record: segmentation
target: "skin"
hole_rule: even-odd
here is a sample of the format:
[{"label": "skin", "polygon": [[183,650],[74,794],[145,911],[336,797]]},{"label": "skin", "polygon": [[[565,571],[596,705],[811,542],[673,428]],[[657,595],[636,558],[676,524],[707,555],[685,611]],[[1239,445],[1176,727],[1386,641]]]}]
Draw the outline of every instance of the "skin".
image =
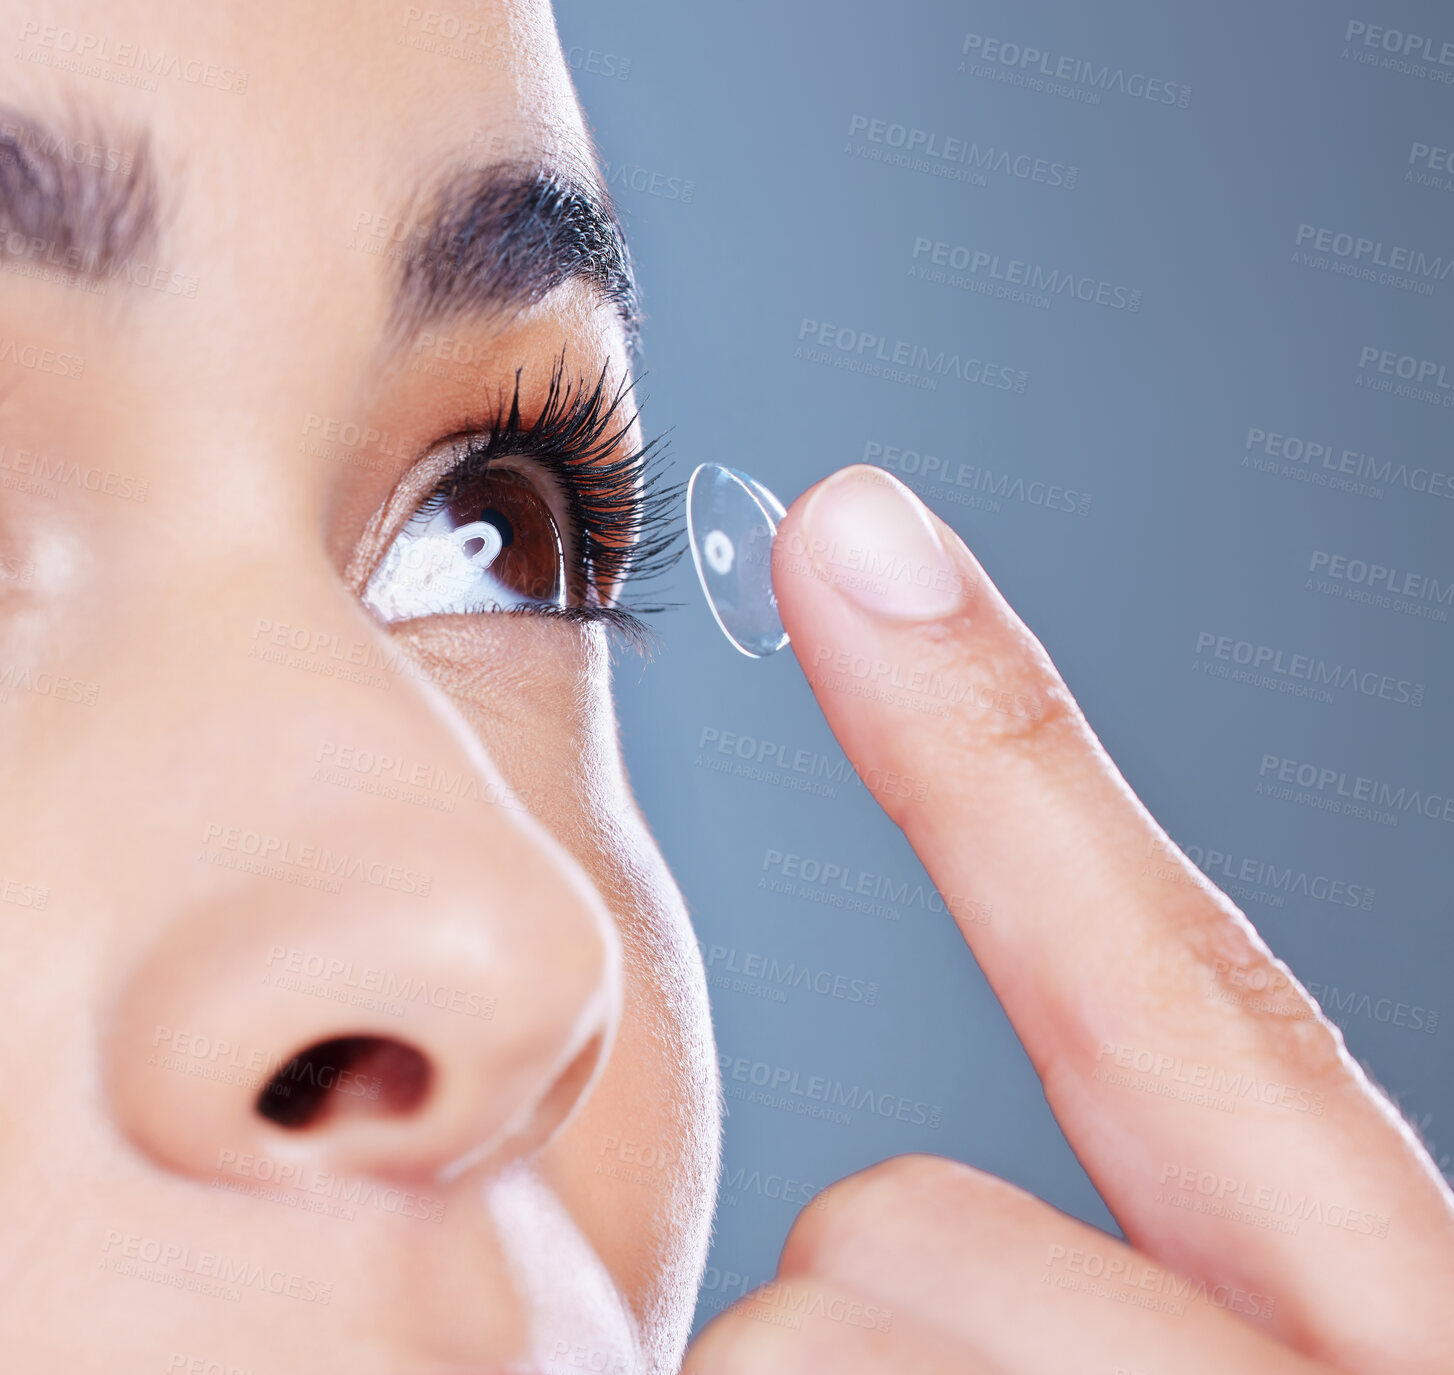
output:
[{"label": "skin", "polygon": [[[1340,1034],[1232,903],[1176,849],[1120,776],[1046,654],[954,532],[887,473],[857,465],[827,478],[794,503],[774,545],[774,584],[792,642],[838,739],[864,778],[926,778],[924,798],[889,789],[878,800],[912,843],[948,904],[1031,1056],[1059,1124],[1128,1238],[1118,1242],[1002,1182],[956,1162],[917,1156],[891,1160],[836,1184],[796,1222],[782,1253],[777,1282],[713,1322],[688,1356],[689,1375],[761,1371],[1071,1373],[1075,1375],[1358,1372],[1430,1375],[1446,1368],[1454,1334],[1454,1197],[1412,1131],[1347,1053]],[[866,556],[886,553],[878,532],[918,522],[933,552],[904,559],[897,613],[869,609],[856,597]],[[921,709],[934,677],[974,688],[947,719]],[[843,653],[901,688],[876,701],[855,693],[864,677],[843,666]],[[1292,1231],[1278,1229],[1280,1200],[1322,1202]],[[1191,1089],[1214,1079],[1223,1106],[1198,1102]],[[848,506],[860,511],[851,526],[833,515]]]},{"label": "skin", "polygon": [[[102,19],[12,5],[6,22],[56,22],[248,70],[246,99],[170,81],[147,93],[5,56],[8,99],[50,113],[79,97],[121,127],[150,129],[159,164],[176,172],[164,256],[202,283],[195,297],[75,289],[0,271],[3,334],[85,355],[85,382],[11,367],[0,391],[0,441],[146,480],[145,503],[62,485],[55,495],[0,489],[0,556],[29,575],[0,579],[0,662],[95,684],[94,704],[18,689],[0,707],[1,879],[47,891],[47,904],[1,901],[4,1102],[0,1109],[0,1341],[15,1368],[115,1375],[231,1366],[256,1372],[674,1371],[680,1363],[707,1243],[717,1164],[718,1094],[702,972],[681,899],[632,800],[616,743],[607,645],[600,629],[506,616],[439,617],[384,629],[358,599],[431,447],[523,368],[522,398],[536,405],[562,348],[583,376],[629,374],[620,323],[585,287],[565,286],[527,311],[460,331],[474,362],[436,377],[380,352],[390,307],[384,263],[348,243],[356,212],[402,213],[417,168],[472,141],[590,155],[548,10],[528,3],[479,7],[498,35],[477,63],[396,44],[398,7],[312,4],[266,24],[246,7],[110,2]],[[821,540],[834,489],[922,507],[884,476],[851,468],[794,503],[773,556],[783,619],[828,720],[862,776],[929,779],[926,799],[882,797],[945,894],[973,897],[963,930],[1030,1050],[1053,1108],[1129,1239],[1116,1242],[963,1165],[918,1156],[891,1161],[836,1185],[794,1227],[774,1287],[717,1319],[686,1359],[696,1371],[1434,1371],[1449,1350],[1454,1204],[1417,1142],[1345,1054],[1339,1037],[1231,904],[1178,855],[1117,774],[1041,649],[951,530],[924,513],[964,597],[930,595],[886,619],[847,595],[854,543]],[[258,1114],[255,1054],[271,1065],[329,1038],[363,1033],[412,1049],[415,1060],[375,1056],[313,1127],[291,1131]],[[1296,1236],[1168,1203],[1182,1170],[1302,1194],[1387,1220],[1381,1236],[1307,1222]],[[1145,1076],[1104,1074],[1125,1048],[1253,1075],[1321,1111],[1241,1100],[1230,1115],[1146,1091]],[[428,895],[355,878],[333,894],[231,864],[230,828],[395,866]],[[298,989],[276,975],[315,955],[472,996],[488,1016],[410,1003],[402,1016]],[[888,665],[974,680],[983,689],[947,719],[850,692],[833,656],[848,647]],[[350,748],[443,769],[477,786],[450,811],[344,786],[325,763]],[[1207,1284],[1174,1314],[1044,1280],[1154,1264]],[[396,656],[362,681],[267,653],[277,626]],[[329,416],[405,438],[348,463],[299,446],[307,416]],[[331,1177],[380,1189],[346,1217],[304,1210]],[[1209,997],[1231,972],[1277,978],[1274,1007]],[[773,1320],[820,1296],[826,1316]],[[434,1075],[430,1094],[409,1096],[421,1060]]]},{"label": "skin", "polygon": [[[420,167],[493,149],[590,152],[548,9],[496,7],[496,66],[396,46],[402,6],[318,5],[265,25],[241,8],[137,3],[97,16],[8,6],[7,25],[58,23],[248,71],[245,97],[171,80],[145,93],[11,59],[5,89],[16,107],[56,118],[83,99],[108,129],[147,129],[171,200],[161,263],[200,279],[195,297],[112,288],[104,296],[0,271],[5,334],[85,355],[84,381],[7,367],[0,441],[148,482],[144,503],[61,484],[58,493],[0,492],[0,549],[29,579],[0,582],[0,665],[35,666],[97,686],[94,706],[19,690],[0,709],[5,875],[50,890],[45,912],[3,903],[6,1106],[0,1110],[1,1342],[19,1369],[158,1372],[180,1355],[258,1371],[445,1372],[551,1367],[580,1347],[611,1370],[675,1370],[686,1340],[707,1242],[718,1157],[717,1081],[702,971],[681,898],[631,798],[618,748],[602,629],[508,616],[442,616],[387,630],[360,605],[361,573],[387,546],[376,514],[420,483],[421,457],[523,371],[522,404],[537,406],[561,349],[579,375],[628,375],[617,313],[574,283],[519,315],[450,329],[470,363],[427,372],[382,352],[394,282],[384,259],[349,247],[356,214],[405,215]],[[422,1108],[389,1108],[398,1067],[368,1066],[381,1096],[335,1094],[339,1110],[306,1133],[261,1118],[250,1055],[272,1065],[330,1037],[391,1037],[429,1060],[436,1088]],[[349,879],[336,895],[225,866],[229,826],[429,877],[428,897]],[[263,982],[314,955],[449,991],[489,1016],[410,1003],[405,1017]],[[449,812],[336,785],[326,766],[352,748],[475,781]],[[393,657],[362,683],[264,658],[278,626]],[[345,1219],[303,1210],[333,1174],[428,1199],[425,1217],[406,1216],[396,1194]],[[303,1298],[243,1285],[240,1303],[171,1286],[206,1274],[212,1252],[258,1265]],[[309,415],[367,426],[396,437],[347,461],[303,449]],[[603,1188],[631,1151],[652,1150],[650,1178]],[[221,1040],[240,1081],[209,1077]],[[153,1243],[191,1251],[157,1262]]]}]

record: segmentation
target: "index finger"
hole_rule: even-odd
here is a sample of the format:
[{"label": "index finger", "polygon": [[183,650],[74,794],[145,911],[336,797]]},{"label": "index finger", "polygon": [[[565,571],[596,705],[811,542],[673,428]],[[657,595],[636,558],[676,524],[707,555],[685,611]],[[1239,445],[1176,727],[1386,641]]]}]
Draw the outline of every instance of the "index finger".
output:
[{"label": "index finger", "polygon": [[[793,504],[773,547],[774,589],[797,655],[840,744],[865,779],[909,776],[930,781],[926,790],[883,789],[878,798],[924,862],[1022,1039],[1070,1143],[1133,1243],[1178,1269],[1283,1295],[1277,1325],[1316,1355],[1383,1354],[1388,1322],[1433,1332],[1438,1289],[1454,1280],[1454,1202],[1411,1133],[1346,1054],[1339,1034],[1233,904],[1179,853],[1120,776],[1046,654],[955,534],[894,477],[857,465],[831,476]],[[1248,1219],[1246,1209],[1187,1207],[1186,1178],[1257,1198],[1317,1197],[1344,1214],[1375,1219],[1372,1229],[1318,1226],[1314,1236]],[[1275,1004],[1218,995],[1248,979],[1278,990]]]}]

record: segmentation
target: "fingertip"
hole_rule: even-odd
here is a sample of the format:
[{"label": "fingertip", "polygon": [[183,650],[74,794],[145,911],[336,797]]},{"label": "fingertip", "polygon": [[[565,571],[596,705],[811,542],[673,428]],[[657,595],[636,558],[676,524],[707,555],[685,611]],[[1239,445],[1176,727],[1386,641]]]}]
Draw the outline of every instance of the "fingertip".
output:
[{"label": "fingertip", "polygon": [[856,611],[893,624],[925,623],[950,618],[963,610],[974,591],[973,563],[960,541],[903,482],[883,470],[861,463],[836,471],[800,496],[780,528],[773,559],[774,588],[781,604],[792,604],[804,587],[822,586],[841,598]]}]

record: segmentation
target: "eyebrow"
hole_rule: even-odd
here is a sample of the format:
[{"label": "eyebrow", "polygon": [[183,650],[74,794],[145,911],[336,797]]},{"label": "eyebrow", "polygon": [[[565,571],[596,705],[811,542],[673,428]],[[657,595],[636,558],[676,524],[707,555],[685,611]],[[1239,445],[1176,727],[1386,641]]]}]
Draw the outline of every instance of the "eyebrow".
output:
[{"label": "eyebrow", "polygon": [[147,140],[143,137],[124,147],[93,137],[95,126],[78,122],[76,135],[52,129],[8,107],[0,106],[0,259],[27,258],[38,267],[56,270],[78,278],[102,283],[138,255],[152,253],[159,237],[161,216],[158,186]]},{"label": "eyebrow", "polygon": [[616,308],[634,353],[640,324],[639,299],[630,255],[620,221],[605,191],[592,181],[558,166],[529,160],[504,161],[449,176],[424,200],[425,211],[413,220],[407,246],[402,249],[392,322],[394,338],[411,338],[425,325],[474,315],[503,316],[535,304],[565,282],[576,280],[592,285],[604,302]]},{"label": "eyebrow", "polygon": [[[395,246],[398,265],[389,329],[394,345],[405,343],[427,326],[471,317],[500,318],[536,303],[568,280],[585,281],[619,314],[633,355],[638,343],[640,307],[633,267],[620,220],[603,186],[582,171],[533,159],[516,159],[453,172],[415,198],[422,211],[408,219],[407,243]],[[77,279],[104,282],[137,256],[155,253],[162,230],[161,190],[148,140],[143,135],[122,147],[105,142],[97,118],[72,118],[75,133],[49,128],[39,121],[0,104],[0,261],[19,256]]]}]

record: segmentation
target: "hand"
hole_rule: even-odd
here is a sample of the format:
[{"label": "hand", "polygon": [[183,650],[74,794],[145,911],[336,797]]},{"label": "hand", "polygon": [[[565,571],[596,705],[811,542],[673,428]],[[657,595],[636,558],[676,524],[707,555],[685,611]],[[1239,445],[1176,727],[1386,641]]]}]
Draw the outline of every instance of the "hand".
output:
[{"label": "hand", "polygon": [[1022,1039],[1061,1127],[1130,1242],[1117,1241],[997,1179],[929,1155],[895,1158],[837,1183],[799,1217],[782,1252],[777,1279],[714,1320],[687,1356],[688,1375],[906,1372],[1013,1375],[1306,1375],[1334,1370],[1386,1375],[1454,1370],[1454,1198],[1412,1132],[1345,1051],[1341,1036],[1229,899],[1179,853],[1119,775],[1045,653],[955,534],[887,473],[857,465],[833,475],[794,503],[774,545],[774,583],[792,644],[838,740],[865,780],[927,779],[927,790],[884,786],[877,796],[925,864]]}]

